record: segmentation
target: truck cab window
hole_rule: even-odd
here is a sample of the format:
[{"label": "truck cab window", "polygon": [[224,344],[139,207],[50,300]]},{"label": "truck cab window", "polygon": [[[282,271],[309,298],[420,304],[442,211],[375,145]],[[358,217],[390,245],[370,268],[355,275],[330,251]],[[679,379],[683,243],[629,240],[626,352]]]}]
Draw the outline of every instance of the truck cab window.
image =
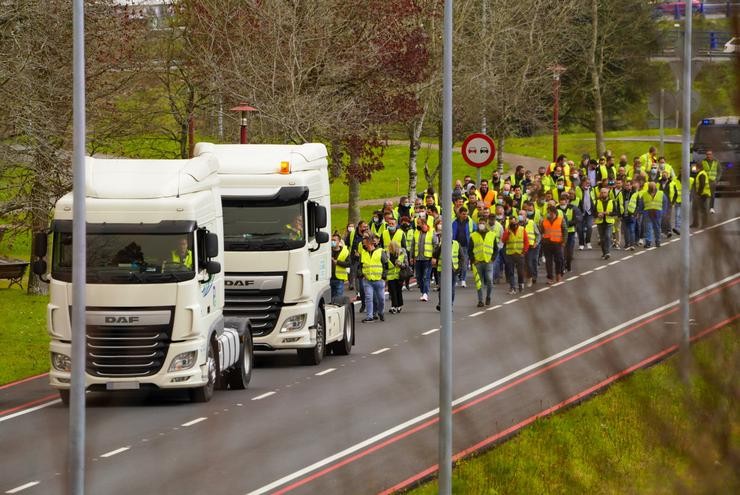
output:
[{"label": "truck cab window", "polygon": [[223,198],[224,240],[224,250],[231,251],[290,250],[299,248],[305,245],[307,234],[305,222],[305,202],[301,201],[288,204],[273,204],[245,198]]}]

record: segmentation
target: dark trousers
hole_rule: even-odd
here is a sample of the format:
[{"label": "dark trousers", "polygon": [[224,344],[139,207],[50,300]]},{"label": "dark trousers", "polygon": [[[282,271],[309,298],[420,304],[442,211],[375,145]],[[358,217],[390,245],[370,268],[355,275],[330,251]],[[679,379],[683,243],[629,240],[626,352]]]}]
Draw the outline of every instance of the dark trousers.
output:
[{"label": "dark trousers", "polygon": [[398,279],[393,280],[388,280],[387,284],[392,307],[397,308],[403,306],[403,301],[402,290],[403,282]]},{"label": "dark trousers", "polygon": [[548,280],[555,280],[555,274],[561,274],[563,269],[563,245],[560,243],[553,243],[547,240],[543,240],[542,245],[542,250],[545,257],[546,270]]},{"label": "dark trousers", "polygon": [[[514,254],[510,255],[506,254],[506,263],[507,277],[511,288],[514,289],[517,287],[517,281],[520,288],[522,287],[524,282],[524,256],[521,254]],[[516,280],[514,276],[516,273]]]},{"label": "dark trousers", "polygon": [[631,216],[622,218],[623,225],[622,232],[623,230],[625,247],[626,248],[630,247],[636,244],[635,221],[634,217]]},{"label": "dark trousers", "polygon": [[709,222],[708,214],[710,198],[702,196],[693,197],[691,201],[692,216],[691,227],[698,228],[703,228],[707,226]]},{"label": "dark trousers", "polygon": [[576,236],[576,232],[569,232],[566,243],[564,253],[564,270],[571,271],[572,267],[572,262],[574,255]]},{"label": "dark trousers", "polygon": [[586,243],[590,243],[591,239],[593,220],[594,220],[592,215],[586,215],[584,214],[582,223],[581,224],[581,232],[579,232],[579,242],[580,246],[584,246]]},{"label": "dark trousers", "polygon": [[530,247],[525,256],[526,260],[527,274],[532,280],[533,283],[536,282],[537,276],[538,266],[539,262],[540,250],[541,245],[534,247]]},{"label": "dark trousers", "polygon": [[611,236],[612,224],[611,224],[604,221],[598,224],[598,230],[599,234],[600,246],[602,251],[602,255],[606,255],[609,254],[611,243]]}]

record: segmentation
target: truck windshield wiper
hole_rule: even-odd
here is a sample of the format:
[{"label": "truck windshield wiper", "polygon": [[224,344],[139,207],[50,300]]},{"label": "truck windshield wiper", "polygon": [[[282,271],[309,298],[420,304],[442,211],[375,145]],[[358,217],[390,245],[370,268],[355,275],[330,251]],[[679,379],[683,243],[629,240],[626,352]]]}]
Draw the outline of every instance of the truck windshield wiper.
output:
[{"label": "truck windshield wiper", "polygon": [[279,239],[274,240],[265,241],[260,244],[260,248],[263,250],[278,249],[284,249],[288,248],[289,244],[287,240]]}]

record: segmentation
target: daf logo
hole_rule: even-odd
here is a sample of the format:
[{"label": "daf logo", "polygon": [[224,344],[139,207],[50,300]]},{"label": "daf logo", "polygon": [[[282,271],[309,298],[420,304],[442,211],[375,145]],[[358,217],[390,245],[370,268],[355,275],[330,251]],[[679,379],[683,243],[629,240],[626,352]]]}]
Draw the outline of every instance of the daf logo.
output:
[{"label": "daf logo", "polygon": [[105,316],[105,324],[133,324],[139,322],[139,316]]},{"label": "daf logo", "polygon": [[225,282],[225,286],[234,287],[245,287],[256,284],[254,280],[226,280]]}]

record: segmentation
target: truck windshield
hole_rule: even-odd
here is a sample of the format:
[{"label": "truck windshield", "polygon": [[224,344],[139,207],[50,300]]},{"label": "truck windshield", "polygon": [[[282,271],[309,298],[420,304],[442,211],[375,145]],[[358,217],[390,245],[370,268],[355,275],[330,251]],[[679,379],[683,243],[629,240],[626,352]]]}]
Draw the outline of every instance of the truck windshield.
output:
[{"label": "truck windshield", "polygon": [[[87,234],[87,282],[112,284],[169,283],[192,279],[195,274],[195,258],[193,250],[193,233],[173,234],[142,234],[106,233],[106,234]],[[52,276],[58,280],[71,282],[73,244],[71,232],[55,232],[54,236],[52,260]]]},{"label": "truck windshield", "polygon": [[224,238],[225,250],[230,251],[255,251],[272,250],[276,251],[296,249],[301,247],[305,244],[304,207],[303,202],[292,204],[268,204],[239,199],[223,199]]},{"label": "truck windshield", "polygon": [[697,128],[694,144],[694,148],[698,151],[705,151],[710,149],[715,152],[719,152],[735,150],[740,147],[740,126],[732,125],[702,125]]}]

